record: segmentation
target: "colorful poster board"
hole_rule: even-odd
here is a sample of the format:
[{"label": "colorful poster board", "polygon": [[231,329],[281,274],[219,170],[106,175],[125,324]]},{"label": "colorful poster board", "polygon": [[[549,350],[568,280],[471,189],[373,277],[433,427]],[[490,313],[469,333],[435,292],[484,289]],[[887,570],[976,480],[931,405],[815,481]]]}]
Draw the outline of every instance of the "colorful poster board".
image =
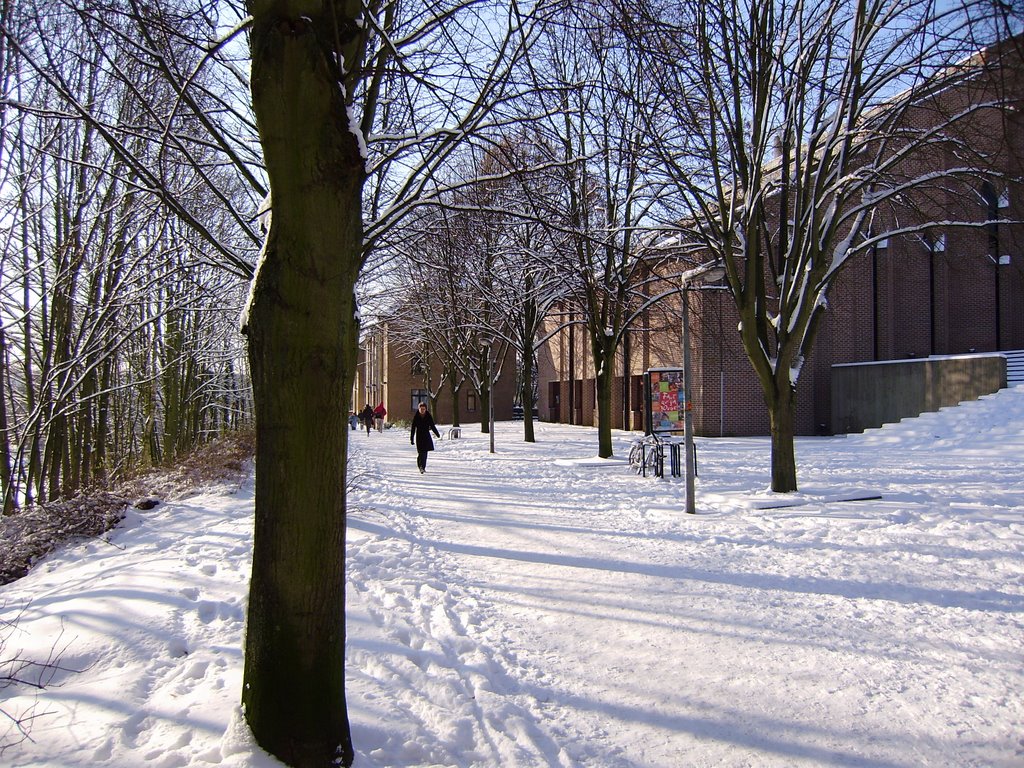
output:
[{"label": "colorful poster board", "polygon": [[666,368],[664,369],[650,369],[645,374],[645,395],[647,414],[648,433],[684,432],[685,410],[693,404],[687,402],[682,369]]}]

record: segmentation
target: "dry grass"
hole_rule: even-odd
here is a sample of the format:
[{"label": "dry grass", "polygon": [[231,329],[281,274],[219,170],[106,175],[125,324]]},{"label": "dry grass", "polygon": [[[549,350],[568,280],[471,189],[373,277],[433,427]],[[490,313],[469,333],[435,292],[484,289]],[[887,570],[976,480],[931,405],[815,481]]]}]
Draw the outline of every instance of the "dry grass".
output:
[{"label": "dry grass", "polygon": [[0,585],[23,577],[35,563],[65,542],[73,539],[98,537],[120,524],[129,505],[144,506],[189,496],[206,489],[219,486],[237,486],[247,473],[254,450],[253,432],[238,432],[217,439],[199,448],[174,467],[148,470],[110,489],[93,489],[84,491],[72,499],[45,503],[20,510],[16,514],[0,518]]}]

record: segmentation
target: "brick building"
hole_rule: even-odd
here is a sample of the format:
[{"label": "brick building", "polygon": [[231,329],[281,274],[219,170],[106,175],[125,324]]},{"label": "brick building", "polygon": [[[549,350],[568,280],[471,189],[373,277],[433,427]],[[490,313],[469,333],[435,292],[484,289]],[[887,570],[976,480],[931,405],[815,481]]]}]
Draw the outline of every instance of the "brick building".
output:
[{"label": "brick building", "polygon": [[[390,337],[388,323],[382,322],[366,330],[361,341],[358,369],[352,396],[351,410],[360,411],[368,402],[372,407],[383,401],[388,412],[387,422],[410,420],[419,402],[426,401],[430,405],[434,419],[439,424],[452,424],[454,412],[451,390],[447,385],[438,388],[438,371],[442,368],[436,360],[425,363],[410,353]],[[515,389],[515,365],[507,361],[504,366],[497,369],[493,395],[494,415],[495,420],[511,420]],[[470,383],[466,382],[458,389],[460,423],[464,427],[474,424],[481,424],[485,416],[479,398]],[[437,399],[432,401],[430,396],[433,389]]]},{"label": "brick building", "polygon": [[[902,230],[846,264],[829,293],[829,303],[810,358],[803,364],[797,386],[797,434],[830,434],[844,431],[843,423],[832,423],[831,368],[833,364],[1024,349],[1024,126],[1024,90],[1020,52],[1024,38],[1017,37],[1006,47],[978,54],[983,61],[1000,55],[998,64],[977,77],[916,106],[905,118],[919,128],[947,124],[950,115],[966,115],[943,129],[948,140],[909,156],[903,169],[908,177],[935,173],[937,184],[918,187],[879,215],[885,231]],[[736,333],[738,318],[727,294],[711,289],[690,291],[693,423],[696,435],[768,435],[768,415],[759,384]],[[682,365],[679,297],[661,303],[628,335],[617,357],[612,413],[615,428],[643,429],[642,373],[649,368]],[[567,328],[555,334],[538,355],[541,417],[555,422],[595,424],[594,376],[586,338],[578,329]],[[949,169],[977,166],[976,177],[940,178]],[[998,91],[1000,107],[981,107]]]}]

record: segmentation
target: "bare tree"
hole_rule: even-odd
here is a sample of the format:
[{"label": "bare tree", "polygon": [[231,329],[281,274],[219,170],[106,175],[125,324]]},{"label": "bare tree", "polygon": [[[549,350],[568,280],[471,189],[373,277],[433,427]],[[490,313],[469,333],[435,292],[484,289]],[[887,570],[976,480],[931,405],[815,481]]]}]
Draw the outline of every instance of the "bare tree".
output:
[{"label": "bare tree", "polygon": [[529,39],[521,6],[472,2],[418,5],[294,0],[250,0],[253,101],[272,195],[272,213],[247,318],[257,424],[256,527],[247,629],[244,701],[248,721],[258,742],[271,753],[297,766],[350,765],[353,756],[344,697],[344,587],[345,485],[348,430],[338,404],[347,402],[355,374],[358,332],[354,287],[369,252],[398,218],[425,201],[435,187],[433,177],[464,138],[488,126],[488,115],[503,102],[507,73]]},{"label": "bare tree", "polygon": [[533,59],[538,98],[546,118],[535,123],[544,140],[537,146],[552,152],[547,160],[562,191],[561,216],[552,220],[565,250],[555,264],[566,281],[567,300],[587,334],[596,377],[596,414],[600,457],[612,456],[612,395],[616,354],[642,299],[642,285],[648,278],[652,266],[639,256],[642,231],[655,223],[654,215],[661,203],[658,185],[650,171],[654,159],[652,143],[660,137],[650,135],[638,107],[649,96],[648,79],[638,47],[629,39],[616,35],[608,9],[595,3],[583,3],[568,9],[543,51]]},{"label": "bare tree", "polygon": [[[797,489],[794,446],[795,390],[801,367],[811,351],[830,288],[845,263],[881,240],[892,223],[877,214],[916,187],[933,182],[937,174],[913,174],[909,158],[947,141],[945,127],[963,117],[955,114],[922,128],[914,121],[914,110],[972,74],[962,63],[975,46],[970,33],[988,4],[949,8],[918,1],[829,0],[823,3],[731,2],[704,0],[690,6],[654,2],[621,8],[621,24],[646,52],[646,69],[657,81],[660,98],[646,105],[650,130],[659,132],[662,165],[675,193],[681,241],[693,260],[722,263],[739,319],[742,344],[759,381],[770,416],[772,440],[772,490],[783,492]],[[948,177],[974,170],[955,167],[942,173]]]},{"label": "bare tree", "polygon": [[[83,486],[109,481],[141,461],[169,460],[219,428],[223,401],[245,401],[246,378],[235,375],[230,392],[224,389],[223,365],[238,367],[240,340],[224,334],[234,323],[243,294],[237,275],[252,274],[246,251],[254,252],[257,240],[245,215],[245,184],[254,179],[244,137],[244,120],[227,99],[214,97],[231,62],[219,45],[201,46],[219,24],[201,8],[143,8],[129,1],[78,5],[57,0],[32,0],[4,5],[0,25],[5,77],[1,161],[9,182],[5,182],[0,323],[5,348],[3,399],[5,472],[0,474],[7,512],[17,503],[66,496]],[[204,65],[223,54],[217,79]],[[220,140],[207,126],[218,123]]]},{"label": "bare tree", "polygon": [[502,331],[510,347],[518,356],[518,398],[523,411],[525,442],[535,442],[533,408],[535,401],[535,352],[543,342],[541,333],[554,303],[563,296],[564,277],[556,267],[559,261],[555,254],[565,240],[564,234],[550,225],[552,213],[558,209],[558,188],[543,169],[550,160],[550,153],[540,150],[541,139],[527,125],[522,134],[498,144],[492,151],[494,174],[501,181],[497,203],[504,215],[499,233],[499,245],[491,294],[499,321],[494,327]]},{"label": "bare tree", "polygon": [[[336,412],[351,385],[358,325],[352,288],[361,269],[392,226],[433,195],[437,175],[464,139],[501,124],[509,73],[533,36],[531,9],[514,2],[467,2],[414,4],[251,0],[242,19],[240,5],[186,0],[100,0],[83,5],[65,0],[27,0],[2,18],[6,50],[15,51],[26,92],[30,77],[40,97],[10,100],[25,128],[21,178],[42,180],[22,194],[5,265],[20,268],[5,297],[3,329],[24,328],[19,342],[44,354],[26,364],[17,396],[7,387],[5,405],[17,401],[25,429],[11,473],[26,473],[24,486],[53,490],[74,474],[69,446],[80,445],[74,425],[80,383],[90,392],[83,402],[108,400],[112,448],[158,461],[181,445],[181,423],[192,423],[193,380],[203,366],[185,340],[204,326],[189,311],[197,294],[181,268],[211,265],[235,276],[249,277],[258,243],[264,247],[246,319],[258,425],[256,538],[244,694],[248,720],[262,746],[296,765],[352,760],[343,695],[343,599],[345,436]],[[51,352],[41,342],[104,339],[103,351],[86,364],[73,343]],[[257,233],[253,214],[270,186],[274,214],[265,240]],[[236,95],[250,86],[236,42],[248,30],[253,108]],[[83,296],[97,297],[116,284],[108,311],[83,312]],[[85,317],[106,318],[111,334],[76,332]],[[264,157],[252,152],[257,122]],[[45,138],[49,124],[62,128],[52,143]],[[296,508],[308,511],[303,522],[289,516]],[[92,204],[110,214],[93,218]]]},{"label": "bare tree", "polygon": [[[458,417],[457,390],[468,381],[481,401],[481,427],[487,433],[490,389],[504,373],[507,355],[514,351],[518,357],[516,369],[519,401],[524,404],[524,438],[534,442],[532,407],[534,400],[533,357],[546,313],[564,280],[554,266],[554,230],[549,220],[558,207],[557,191],[539,169],[550,164],[549,157],[534,150],[535,138],[528,129],[521,136],[500,138],[466,155],[435,195],[437,204],[404,222],[388,239],[403,266],[396,291],[403,297],[395,302],[400,309],[390,313],[389,326],[430,380],[449,382]],[[430,359],[443,360],[440,380],[431,376]]]},{"label": "bare tree", "polygon": [[439,204],[421,212],[405,231],[410,245],[404,246],[404,280],[397,289],[405,296],[394,319],[412,341],[410,349],[425,364],[434,356],[442,362],[443,378],[458,388],[468,383],[478,397],[482,433],[492,430],[489,417],[492,388],[501,374],[508,344],[495,298],[501,288],[497,265],[506,215],[497,205],[501,180],[487,174],[480,163],[468,159],[460,168],[466,180],[436,194]]},{"label": "bare tree", "polygon": [[452,404],[452,422],[455,427],[462,425],[459,394],[466,382],[465,369],[473,341],[468,333],[467,290],[462,266],[464,257],[463,228],[457,225],[458,215],[444,205],[434,207],[422,208],[406,218],[390,240],[402,241],[398,279],[392,287],[395,297],[387,316],[392,343],[408,357],[411,366],[420,376],[430,396],[435,414],[437,400],[443,388],[447,388]]}]

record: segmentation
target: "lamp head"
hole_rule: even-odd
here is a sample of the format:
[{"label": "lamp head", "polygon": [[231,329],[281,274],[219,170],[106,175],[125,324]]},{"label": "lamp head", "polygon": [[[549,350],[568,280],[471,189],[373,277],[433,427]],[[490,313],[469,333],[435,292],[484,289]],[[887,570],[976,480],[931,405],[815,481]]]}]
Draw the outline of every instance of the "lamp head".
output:
[{"label": "lamp head", "polygon": [[724,267],[720,266],[715,266],[709,270],[700,277],[700,281],[704,283],[714,283],[719,281],[725,277],[726,271]]}]

